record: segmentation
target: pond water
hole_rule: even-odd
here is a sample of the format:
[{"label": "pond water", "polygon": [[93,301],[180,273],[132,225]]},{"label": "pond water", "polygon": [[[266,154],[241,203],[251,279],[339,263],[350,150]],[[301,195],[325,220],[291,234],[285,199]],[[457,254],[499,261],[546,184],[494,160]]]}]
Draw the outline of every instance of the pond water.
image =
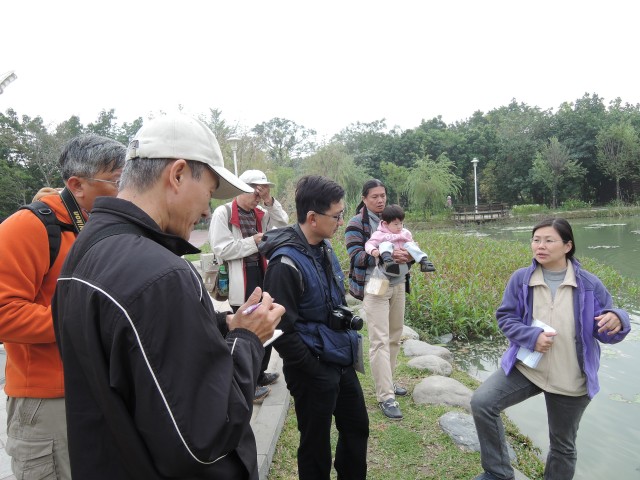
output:
[{"label": "pond water", "polygon": [[[602,356],[599,374],[601,390],[592,401],[582,419],[578,436],[578,461],[575,479],[582,480],[605,479],[640,479],[640,299],[632,299],[632,306],[626,306],[632,317],[632,331],[623,342],[615,345],[602,345]],[[576,241],[576,258],[591,257],[611,266],[625,276],[640,281],[640,217],[624,217],[607,219],[578,219],[570,221]],[[542,451],[544,459],[548,450],[548,434],[544,397],[540,395],[507,410],[508,415],[525,435],[529,436]],[[455,346],[457,364],[482,381],[498,368],[500,357],[507,343],[495,342],[484,342],[477,344]],[[514,240],[529,244],[533,224],[512,227],[487,224],[464,229],[466,234]]]}]

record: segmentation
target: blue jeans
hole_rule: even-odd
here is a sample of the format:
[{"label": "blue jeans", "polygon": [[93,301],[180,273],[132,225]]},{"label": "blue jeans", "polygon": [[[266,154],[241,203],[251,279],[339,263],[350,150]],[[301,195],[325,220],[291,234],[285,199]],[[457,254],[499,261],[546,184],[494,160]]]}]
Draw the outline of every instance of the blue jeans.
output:
[{"label": "blue jeans", "polygon": [[331,433],[332,417],[335,417],[338,438],[335,455],[335,466],[338,480],[365,480],[367,467],[367,445],[369,433],[369,422],[363,394],[357,375],[353,367],[339,367],[319,361],[319,369],[315,376],[310,375],[297,368],[284,365],[283,372],[289,389],[293,397],[300,436],[300,444],[298,450],[298,474],[300,480],[329,480],[331,472]]},{"label": "blue jeans", "polygon": [[545,468],[544,479],[549,480],[569,480],[573,478],[577,459],[576,440],[578,428],[582,415],[590,401],[588,395],[573,397],[545,392],[530,381],[514,367],[508,377],[501,367],[485,381],[474,393],[471,400],[472,412],[480,444],[482,465],[485,471],[500,479],[514,479],[514,471],[510,464],[503,424],[500,415],[503,410],[540,393],[544,393],[548,419],[550,445]]}]

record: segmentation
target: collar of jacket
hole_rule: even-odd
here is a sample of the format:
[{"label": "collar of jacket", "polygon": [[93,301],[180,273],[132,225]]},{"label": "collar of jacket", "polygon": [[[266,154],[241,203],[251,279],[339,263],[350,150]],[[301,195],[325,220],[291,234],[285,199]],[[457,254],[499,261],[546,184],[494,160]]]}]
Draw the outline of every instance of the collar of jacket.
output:
[{"label": "collar of jacket", "polygon": [[[147,237],[171,251],[179,256],[200,253],[200,250],[182,238],[165,232],[160,229],[158,225],[147,213],[131,202],[123,199],[112,197],[98,197],[95,202],[92,212],[92,217],[91,221],[102,221],[102,215],[106,215],[119,217],[129,223],[133,223],[143,229],[147,233]],[[113,224],[113,220],[107,220],[108,224]]]}]

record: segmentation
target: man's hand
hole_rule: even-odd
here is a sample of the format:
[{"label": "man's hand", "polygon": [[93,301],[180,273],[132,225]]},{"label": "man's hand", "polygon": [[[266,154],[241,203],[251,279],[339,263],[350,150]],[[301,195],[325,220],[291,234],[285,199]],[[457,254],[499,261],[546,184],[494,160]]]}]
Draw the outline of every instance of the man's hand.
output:
[{"label": "man's hand", "polygon": [[402,248],[394,248],[393,252],[392,257],[395,263],[401,264],[405,264],[412,260],[413,258],[406,249]]},{"label": "man's hand", "polygon": [[257,233],[253,235],[253,238],[256,245],[257,245],[261,242],[263,235],[263,233]]},{"label": "man's hand", "polygon": [[270,186],[268,185],[256,185],[255,190],[258,195],[263,203],[267,206],[271,206],[273,202],[273,200],[270,194]]},{"label": "man's hand", "polygon": [[[272,297],[266,292],[264,292],[257,286],[245,304],[241,306],[229,322],[229,329],[244,328],[251,331],[257,335],[262,343],[271,338],[276,327],[285,311],[283,306],[273,302]],[[256,304],[260,301],[262,295],[262,302],[254,311],[248,314],[242,313],[249,307]]]}]

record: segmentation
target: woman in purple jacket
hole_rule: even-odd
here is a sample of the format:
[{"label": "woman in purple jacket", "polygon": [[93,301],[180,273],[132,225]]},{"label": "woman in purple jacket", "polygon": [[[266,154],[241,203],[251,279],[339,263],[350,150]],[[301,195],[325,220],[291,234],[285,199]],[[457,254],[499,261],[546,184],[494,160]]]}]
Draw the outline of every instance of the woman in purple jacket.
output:
[{"label": "woman in purple jacket", "polygon": [[476,480],[514,479],[514,471],[511,466],[500,415],[503,410],[540,393],[544,393],[547,410],[550,445],[545,468],[545,479],[573,479],[577,459],[576,438],[581,417],[591,399],[599,391],[598,372],[600,360],[600,342],[612,344],[622,341],[631,329],[628,312],[613,307],[611,295],[596,276],[582,269],[580,263],[574,258],[575,244],[572,229],[566,219],[550,218],[533,227],[531,246],[534,258],[531,266],[517,270],[511,277],[505,290],[502,302],[496,313],[498,324],[510,343],[501,361],[501,368],[488,378],[473,394],[471,406],[480,444],[483,472]]}]

